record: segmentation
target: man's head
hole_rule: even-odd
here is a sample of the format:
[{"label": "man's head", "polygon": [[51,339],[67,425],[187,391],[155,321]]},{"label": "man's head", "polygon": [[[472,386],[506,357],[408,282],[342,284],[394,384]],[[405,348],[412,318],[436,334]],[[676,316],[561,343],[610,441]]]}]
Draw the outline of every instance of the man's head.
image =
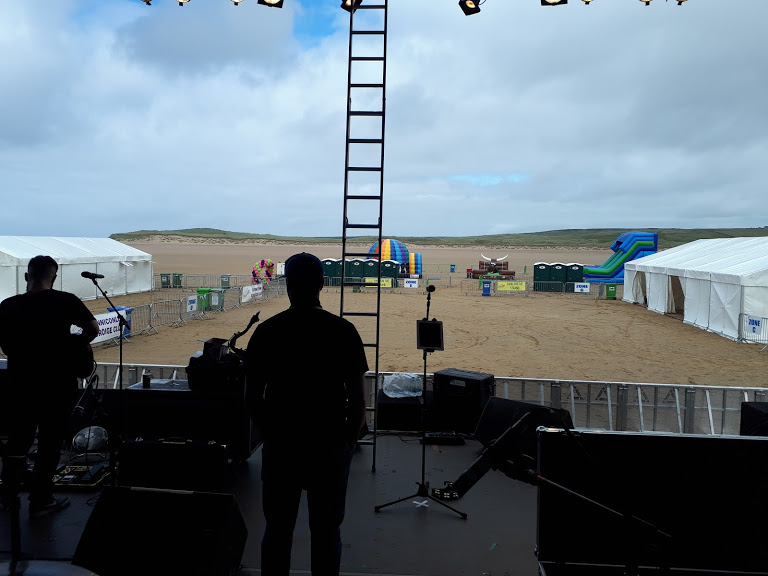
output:
[{"label": "man's head", "polygon": [[28,269],[24,276],[27,283],[27,290],[39,290],[52,288],[58,271],[58,265],[52,257],[44,255],[39,255],[32,258],[28,264]]},{"label": "man's head", "polygon": [[285,275],[288,294],[292,301],[296,298],[317,297],[324,286],[323,267],[319,259],[315,255],[304,252],[292,256],[286,261],[285,268]]}]

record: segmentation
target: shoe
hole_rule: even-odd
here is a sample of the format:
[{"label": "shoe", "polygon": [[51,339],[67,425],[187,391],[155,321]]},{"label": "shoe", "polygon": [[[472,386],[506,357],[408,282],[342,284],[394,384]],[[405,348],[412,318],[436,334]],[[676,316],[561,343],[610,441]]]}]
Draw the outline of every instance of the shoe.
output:
[{"label": "shoe", "polygon": [[57,498],[52,496],[50,500],[42,503],[34,502],[30,502],[29,508],[30,516],[40,516],[61,510],[69,505],[69,501],[68,497]]}]

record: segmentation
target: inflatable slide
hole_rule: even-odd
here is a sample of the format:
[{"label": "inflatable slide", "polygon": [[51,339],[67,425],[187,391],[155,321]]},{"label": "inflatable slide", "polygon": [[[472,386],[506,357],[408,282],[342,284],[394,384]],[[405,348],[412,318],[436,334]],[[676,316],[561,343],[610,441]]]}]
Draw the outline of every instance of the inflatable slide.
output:
[{"label": "inflatable slide", "polygon": [[624,233],[611,245],[611,250],[615,253],[604,263],[598,267],[584,267],[584,282],[608,282],[612,283],[623,282],[624,276],[624,264],[628,262],[657,252],[658,242],[658,233],[632,231]]}]

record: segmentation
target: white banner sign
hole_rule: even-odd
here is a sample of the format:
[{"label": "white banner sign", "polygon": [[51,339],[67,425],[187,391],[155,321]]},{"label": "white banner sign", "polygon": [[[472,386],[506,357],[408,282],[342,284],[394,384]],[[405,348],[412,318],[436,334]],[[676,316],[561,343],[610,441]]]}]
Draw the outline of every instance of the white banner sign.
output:
[{"label": "white banner sign", "polygon": [[747,328],[746,326],[747,333],[755,335],[759,335],[762,333],[763,325],[763,317],[756,317],[748,315],[747,318]]},{"label": "white banner sign", "polygon": [[574,292],[581,293],[589,293],[590,291],[590,284],[588,283],[575,283],[574,286]]},{"label": "white banner sign", "polygon": [[117,312],[110,312],[106,313],[94,315],[99,327],[99,331],[97,336],[91,343],[93,344],[113,339],[114,338],[119,338],[120,332],[120,326]]},{"label": "white banner sign", "polygon": [[243,303],[251,301],[253,299],[258,299],[262,297],[263,293],[263,284],[259,284],[255,285],[244,286],[242,290],[241,300]]},{"label": "white banner sign", "polygon": [[191,296],[187,297],[187,302],[186,311],[189,312],[193,312],[197,310],[197,296],[195,295],[196,296]]},{"label": "white banner sign", "polygon": [[404,279],[404,287],[407,288],[417,288],[419,287],[419,283],[418,279],[413,279],[407,278],[409,279]]}]

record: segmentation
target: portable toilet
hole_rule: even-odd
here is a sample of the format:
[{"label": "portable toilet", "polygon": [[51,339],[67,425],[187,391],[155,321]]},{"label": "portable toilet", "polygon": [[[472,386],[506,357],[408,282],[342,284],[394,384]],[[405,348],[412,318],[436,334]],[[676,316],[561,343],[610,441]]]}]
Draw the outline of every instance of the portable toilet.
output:
[{"label": "portable toilet", "polygon": [[371,282],[375,283],[377,281],[379,272],[379,261],[376,259],[368,259],[364,261],[364,270],[363,277],[367,279],[367,282]]},{"label": "portable toilet", "polygon": [[382,285],[386,285],[388,283],[383,280],[385,278],[391,278],[391,287],[397,287],[397,279],[399,278],[400,264],[399,262],[392,260],[383,260],[380,265],[381,269]]},{"label": "portable toilet", "polygon": [[564,291],[567,280],[567,264],[555,262],[557,263],[551,263],[550,270],[551,291],[558,292]]},{"label": "portable toilet", "polygon": [[324,284],[327,286],[335,286],[340,283],[341,271],[341,259],[326,258],[321,260],[323,267]]},{"label": "portable toilet", "polygon": [[547,291],[548,289],[551,276],[549,263],[542,262],[534,263],[534,291]]},{"label": "portable toilet", "polygon": [[565,265],[567,266],[566,274],[567,280],[566,291],[570,292],[574,292],[574,284],[583,282],[583,265],[576,263],[569,263]]},{"label": "portable toilet", "polygon": [[355,259],[346,260],[344,264],[345,268],[345,276],[350,279],[359,279],[364,277],[365,264],[366,260],[359,258],[353,258]]}]

